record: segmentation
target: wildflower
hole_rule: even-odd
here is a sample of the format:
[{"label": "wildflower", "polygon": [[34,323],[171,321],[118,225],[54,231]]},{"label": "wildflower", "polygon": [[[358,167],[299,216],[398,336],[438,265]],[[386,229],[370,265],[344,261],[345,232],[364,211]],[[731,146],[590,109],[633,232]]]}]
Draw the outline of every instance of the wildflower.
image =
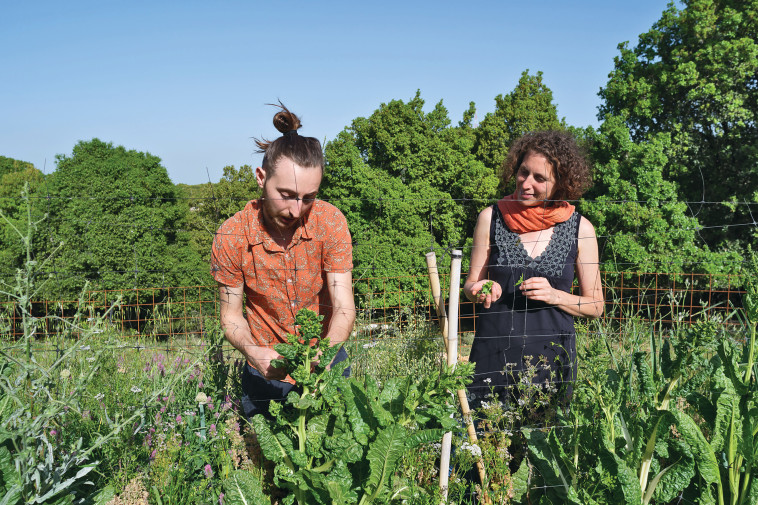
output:
[{"label": "wildflower", "polygon": [[139,387],[135,385],[136,386],[132,386],[130,390],[134,393],[139,393],[143,391],[139,388]]},{"label": "wildflower", "polygon": [[96,359],[96,357],[88,357],[87,356],[86,361],[90,362],[94,362]]},{"label": "wildflower", "polygon": [[476,444],[469,444],[468,442],[464,442],[461,446],[461,450],[469,452],[473,457],[481,457],[482,451],[480,447]]},{"label": "wildflower", "polygon": [[58,430],[52,429],[50,431],[50,435],[54,437],[56,436],[58,432],[56,431]]},{"label": "wildflower", "polygon": [[104,394],[102,393],[97,393],[94,398],[99,401],[100,399],[101,401],[104,397]]},{"label": "wildflower", "polygon": [[82,420],[91,420],[91,414],[89,410],[84,410],[82,413]]},{"label": "wildflower", "polygon": [[216,436],[217,432],[217,429],[215,424],[211,424],[209,430],[209,435],[212,436]]},{"label": "wildflower", "polygon": [[66,369],[62,369],[60,373],[60,377],[64,380],[69,378],[71,375],[71,374],[70,370]]},{"label": "wildflower", "polygon": [[199,404],[204,404],[208,403],[208,399],[206,394],[202,392],[200,392],[195,396],[195,401]]},{"label": "wildflower", "polygon": [[204,467],[204,473],[206,477],[206,478],[210,478],[214,475],[213,474],[212,468],[210,464],[206,464]]},{"label": "wildflower", "polygon": [[181,414],[178,414],[175,419],[177,423],[181,423],[182,422],[182,418]]},{"label": "wildflower", "polygon": [[483,382],[487,384],[490,384],[492,381],[492,379],[490,378],[485,378]]},{"label": "wildflower", "polygon": [[219,505],[223,505],[224,498],[224,494],[222,491],[219,495],[219,499],[218,501]]}]

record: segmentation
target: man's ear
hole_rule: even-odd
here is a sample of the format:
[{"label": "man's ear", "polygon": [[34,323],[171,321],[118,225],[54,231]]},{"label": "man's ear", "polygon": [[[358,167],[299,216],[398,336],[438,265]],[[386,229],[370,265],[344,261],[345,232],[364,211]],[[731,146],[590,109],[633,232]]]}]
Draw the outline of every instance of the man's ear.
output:
[{"label": "man's ear", "polygon": [[266,172],[262,167],[258,167],[256,168],[255,177],[257,182],[260,188],[263,188],[266,178]]}]

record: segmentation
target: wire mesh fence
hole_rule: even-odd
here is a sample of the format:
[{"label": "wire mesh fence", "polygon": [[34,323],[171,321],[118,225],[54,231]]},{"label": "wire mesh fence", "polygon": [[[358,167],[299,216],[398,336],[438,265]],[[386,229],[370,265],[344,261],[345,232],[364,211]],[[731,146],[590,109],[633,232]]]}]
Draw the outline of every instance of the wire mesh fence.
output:
[{"label": "wire mesh fence", "polygon": [[[66,328],[62,321],[78,317],[106,314],[111,330],[121,337],[148,336],[163,340],[170,339],[182,345],[203,335],[208,318],[218,319],[218,290],[216,286],[186,286],[182,287],[150,287],[114,290],[88,290],[78,300],[40,300],[31,302],[32,314],[47,317],[39,321],[38,332],[45,335],[56,335]],[[606,305],[603,318],[620,324],[632,318],[667,325],[678,323],[691,324],[702,317],[717,318],[727,324],[739,324],[733,316],[735,308],[741,307],[744,290],[744,276],[686,273],[601,272],[606,296]],[[437,323],[438,319],[428,290],[406,289],[397,286],[422,285],[427,276],[405,276],[417,282],[398,282],[401,278],[367,277],[355,281],[358,324],[355,335],[362,341],[361,334],[369,335],[381,332],[392,334],[392,328],[402,320],[414,324],[419,321]],[[7,339],[22,336],[21,317],[15,301],[0,302],[0,315],[7,329]],[[477,305],[463,298],[460,305],[459,332],[476,332]],[[444,273],[441,280],[443,287],[449,284]],[[409,299],[410,303],[402,304],[397,301]]]}]

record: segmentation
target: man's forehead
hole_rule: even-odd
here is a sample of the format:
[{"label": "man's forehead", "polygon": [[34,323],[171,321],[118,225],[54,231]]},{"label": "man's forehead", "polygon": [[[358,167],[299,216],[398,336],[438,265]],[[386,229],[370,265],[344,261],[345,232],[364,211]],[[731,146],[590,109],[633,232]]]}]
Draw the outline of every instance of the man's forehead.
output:
[{"label": "man's forehead", "polygon": [[321,182],[322,176],[320,168],[312,167],[302,167],[290,161],[289,163],[278,163],[273,175],[269,180],[277,189],[306,194],[318,191]]}]

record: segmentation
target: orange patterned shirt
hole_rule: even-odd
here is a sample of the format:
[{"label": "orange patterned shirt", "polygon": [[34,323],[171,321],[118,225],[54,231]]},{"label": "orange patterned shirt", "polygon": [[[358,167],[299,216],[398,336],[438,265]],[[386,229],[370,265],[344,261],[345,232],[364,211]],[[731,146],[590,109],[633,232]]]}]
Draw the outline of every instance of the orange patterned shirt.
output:
[{"label": "orange patterned shirt", "polygon": [[263,225],[260,200],[252,200],[240,211],[223,223],[215,235],[211,257],[211,273],[217,282],[234,288],[244,285],[246,316],[255,344],[269,347],[286,341],[286,333],[293,333],[297,310],[308,308],[324,316],[323,327],[326,334],[331,313],[331,304],[325,280],[327,272],[346,272],[352,269],[352,242],[345,217],[335,206],[317,199],[296,230],[287,251],[276,243]]}]

